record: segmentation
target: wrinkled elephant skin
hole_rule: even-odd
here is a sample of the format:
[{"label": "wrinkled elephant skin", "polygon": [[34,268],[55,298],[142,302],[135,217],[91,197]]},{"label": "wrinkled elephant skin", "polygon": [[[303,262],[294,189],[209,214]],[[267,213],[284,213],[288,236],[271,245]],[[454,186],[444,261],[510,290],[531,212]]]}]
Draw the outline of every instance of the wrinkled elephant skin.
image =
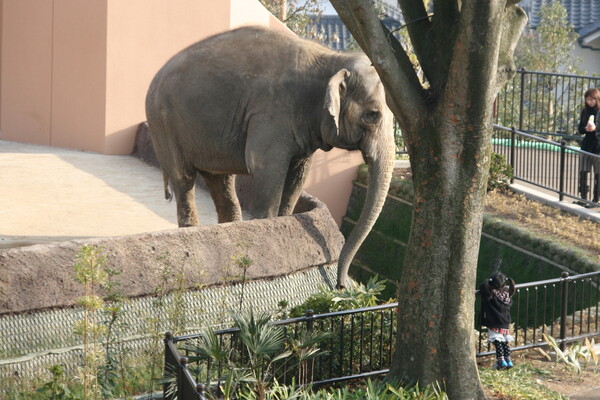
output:
[{"label": "wrinkled elephant skin", "polygon": [[369,187],[363,211],[340,256],[338,286],[345,286],[349,264],[380,213],[389,186],[394,158],[394,144],[391,113],[387,107],[383,87],[368,58],[364,55],[337,53],[312,42],[299,39],[292,35],[258,27],[244,27],[208,38],[183,50],[166,63],[155,76],[149,88],[146,100],[146,113],[154,147],[165,176],[165,195],[170,196],[166,183],[170,183],[176,199],[179,227],[198,225],[194,194],[194,182],[198,173],[203,176],[215,204],[219,222],[239,221],[242,215],[235,190],[234,179],[235,174],[250,174],[255,182],[256,190],[252,215],[259,219],[291,214],[300,194],[313,153],[318,149],[327,151],[334,147],[350,150],[360,150],[369,166]]}]

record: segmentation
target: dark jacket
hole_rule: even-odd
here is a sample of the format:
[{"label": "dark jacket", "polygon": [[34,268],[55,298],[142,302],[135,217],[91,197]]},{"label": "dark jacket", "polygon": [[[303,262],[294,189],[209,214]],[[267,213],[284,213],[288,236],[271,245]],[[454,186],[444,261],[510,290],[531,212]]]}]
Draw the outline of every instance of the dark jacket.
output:
[{"label": "dark jacket", "polygon": [[484,283],[480,286],[481,306],[481,325],[491,328],[497,328],[508,329],[511,322],[510,309],[512,303],[512,299],[507,305],[503,302],[490,291],[490,286]]},{"label": "dark jacket", "polygon": [[[578,127],[578,133],[585,135],[581,143],[581,150],[583,150],[591,153],[600,154],[600,110],[595,107],[590,107],[586,105],[581,111],[580,120]],[[596,124],[596,132],[587,132],[584,127],[587,125],[590,115],[594,115],[595,117],[594,123]]]}]

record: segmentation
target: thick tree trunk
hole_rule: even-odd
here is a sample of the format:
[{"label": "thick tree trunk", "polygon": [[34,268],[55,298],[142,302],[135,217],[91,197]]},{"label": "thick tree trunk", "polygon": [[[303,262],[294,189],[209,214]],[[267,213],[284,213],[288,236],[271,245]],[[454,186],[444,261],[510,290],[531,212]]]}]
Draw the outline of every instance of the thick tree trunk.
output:
[{"label": "thick tree trunk", "polygon": [[512,54],[526,20],[524,12],[514,5],[520,0],[434,0],[432,15],[422,1],[398,0],[414,50],[427,82],[421,84],[408,56],[399,44],[381,24],[370,0],[331,0],[338,13],[375,66],[385,87],[389,105],[399,121],[410,156],[415,193],[411,234],[403,266],[398,295],[399,311],[397,347],[389,377],[422,384],[437,383],[444,386],[451,400],[484,399],[474,355],[474,292],[483,210],[491,147],[491,110],[496,93],[514,73]]},{"label": "thick tree trunk", "polygon": [[[489,146],[482,145],[491,134],[491,126],[484,123],[485,115],[480,115],[465,125],[479,126],[478,139],[466,145],[454,139],[462,136],[467,129],[463,123],[437,120],[427,125],[418,136],[443,138],[433,149],[428,146],[416,146],[411,159],[415,188],[411,233],[399,286],[399,334],[390,377],[427,384],[438,382],[445,387],[451,399],[484,399],[475,360],[474,321],[475,279],[489,156]],[[451,110],[451,105],[441,106]]]}]

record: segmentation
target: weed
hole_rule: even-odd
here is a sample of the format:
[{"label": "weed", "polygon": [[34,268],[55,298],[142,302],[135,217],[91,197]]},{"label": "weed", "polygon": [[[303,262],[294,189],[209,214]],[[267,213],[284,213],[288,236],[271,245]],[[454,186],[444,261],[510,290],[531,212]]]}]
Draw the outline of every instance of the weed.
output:
[{"label": "weed", "polygon": [[[586,338],[584,344],[578,342],[574,343],[568,348],[562,350],[556,340],[549,335],[543,334],[544,339],[556,354],[556,361],[564,363],[567,369],[578,374],[582,374],[582,367],[587,366],[591,361],[594,365],[598,365],[599,361],[599,357],[594,348],[595,344],[594,339],[590,340]],[[549,354],[542,349],[537,350],[546,357],[549,361],[553,358]]]},{"label": "weed", "polygon": [[76,400],[80,398],[73,393],[72,393],[67,384],[64,375],[65,374],[64,367],[60,365],[54,365],[49,368],[49,370],[52,375],[52,380],[46,383],[40,388],[36,392],[42,395],[46,400]]},{"label": "weed", "polygon": [[492,152],[491,156],[487,189],[488,191],[497,190],[507,191],[509,188],[509,184],[513,177],[513,171],[511,166],[506,161],[505,156]]},{"label": "weed", "polygon": [[[385,287],[386,280],[379,280],[378,274],[369,279],[366,284],[358,283],[351,285],[347,288],[339,290],[333,290],[327,287],[322,287],[319,292],[312,295],[302,304],[292,308],[288,314],[292,317],[299,317],[304,315],[306,311],[311,310],[316,314],[332,312],[377,305],[382,303],[380,296]],[[279,302],[280,307],[286,304]]]},{"label": "weed", "polygon": [[507,400],[518,400],[527,399],[536,400],[540,399],[551,400],[567,400],[567,397],[559,393],[554,392],[537,383],[534,374],[535,372],[529,364],[518,364],[512,369],[505,371],[498,371],[491,368],[479,368],[481,383],[500,398]]},{"label": "weed", "polygon": [[97,318],[98,312],[104,308],[106,302],[98,293],[104,288],[111,287],[108,283],[110,275],[107,269],[107,259],[100,248],[94,246],[84,245],[76,256],[77,261],[74,266],[76,274],[76,280],[83,285],[84,295],[77,300],[77,304],[83,309],[84,319],[75,324],[75,333],[81,336],[83,341],[84,363],[80,371],[80,376],[83,382],[84,394],[84,399],[97,399],[100,394],[101,389],[98,377],[101,363],[106,354],[101,346],[101,340],[108,332],[107,326],[98,322]]},{"label": "weed", "polygon": [[[146,392],[152,392],[156,390],[156,384],[160,381],[163,349],[162,342],[165,330],[161,316],[166,314],[168,329],[175,334],[181,334],[185,331],[189,321],[189,316],[186,304],[185,295],[188,289],[186,285],[186,277],[184,271],[188,256],[186,252],[178,257],[169,252],[165,252],[157,258],[161,265],[160,274],[161,278],[160,283],[154,290],[155,297],[151,300],[152,312],[146,319],[146,331],[150,337],[148,344],[143,351],[149,363],[150,376]],[[175,266],[173,259],[179,260]]]},{"label": "weed", "polygon": [[503,192],[491,191],[486,195],[486,213],[497,216],[505,220],[522,225],[529,231],[533,232],[542,237],[550,237],[567,244],[571,247],[578,247],[586,250],[590,253],[595,255],[596,260],[600,260],[600,224],[581,218],[549,206],[527,199],[522,195]]}]

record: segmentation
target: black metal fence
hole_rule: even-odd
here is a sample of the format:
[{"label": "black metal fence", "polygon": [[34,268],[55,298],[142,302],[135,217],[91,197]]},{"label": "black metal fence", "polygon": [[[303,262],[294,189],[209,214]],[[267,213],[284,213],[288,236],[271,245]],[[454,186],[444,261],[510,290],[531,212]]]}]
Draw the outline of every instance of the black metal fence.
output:
[{"label": "black metal fence", "polygon": [[[547,345],[542,335],[546,334],[554,338],[564,347],[566,343],[600,335],[600,272],[596,272],[571,276],[565,271],[560,278],[516,285],[516,291],[513,297],[513,304],[511,308],[511,315],[513,323],[511,334],[515,337],[515,341],[512,345],[514,350],[520,350]],[[478,356],[493,354],[486,340],[487,335],[479,325],[479,339],[477,352]],[[479,296],[476,303],[476,309],[479,310]]]},{"label": "black metal fence", "polygon": [[[585,177],[589,199],[581,199],[579,194],[580,162],[583,154],[595,159],[600,170],[600,156],[581,151],[578,144],[583,138],[577,130],[581,110],[584,104],[584,94],[587,89],[600,86],[600,77],[585,76],[527,71],[521,68],[512,80],[508,82],[498,95],[494,105],[494,151],[505,156],[513,168],[515,179],[557,193],[561,201],[566,197],[581,200],[590,205],[600,206],[597,202],[593,202],[592,190],[596,187],[595,175],[600,172],[596,169]],[[397,155],[407,153],[400,129],[396,122],[394,126]]]},{"label": "black metal fence", "polygon": [[[283,327],[287,338],[293,339],[305,332],[313,330],[331,333],[331,337],[318,345],[324,355],[309,365],[309,371],[304,370],[305,376],[309,376],[313,386],[384,374],[388,372],[395,345],[397,329],[397,302],[384,305],[333,313],[314,315],[310,312],[304,317],[272,322]],[[564,272],[560,278],[517,285],[511,310],[513,321],[513,334],[516,339],[513,351],[548,345],[543,338],[544,333],[553,337],[562,345],[569,342],[600,335],[600,272],[571,276]],[[209,361],[194,363],[187,362],[194,357],[187,349],[200,335],[192,335],[177,337],[167,334],[165,340],[165,373],[176,376],[176,392],[170,392],[175,386],[165,384],[165,398],[205,400],[205,386],[215,385],[224,380],[225,365],[214,365]],[[226,329],[215,332],[221,343],[233,350],[240,344],[237,329]],[[277,378],[280,383],[290,383],[298,374],[298,366],[286,365],[284,361],[276,368],[281,372]],[[481,326],[476,325],[479,337],[477,356],[493,354],[485,341],[486,335]],[[242,361],[243,352],[237,352],[238,361]],[[479,305],[478,300],[475,308],[478,315]]]},{"label": "black metal fence", "polygon": [[591,196],[592,190],[596,190],[599,182],[594,180],[594,174],[600,173],[597,169],[587,175],[585,179],[589,189],[587,199],[582,199],[579,194],[580,164],[584,156],[595,161],[600,168],[600,155],[584,152],[577,147],[569,146],[565,140],[557,142],[516,130],[495,125],[493,139],[492,138],[493,151],[504,156],[513,169],[514,180],[518,180],[558,194],[559,200],[563,201],[567,197],[593,205],[600,206]]},{"label": "black metal fence", "polygon": [[505,127],[513,127],[522,132],[533,134],[572,135],[576,134],[581,110],[584,105],[584,94],[586,90],[595,87],[600,87],[600,77],[538,72],[528,71],[520,69],[513,79],[506,84],[497,97],[494,110],[495,123]]}]

